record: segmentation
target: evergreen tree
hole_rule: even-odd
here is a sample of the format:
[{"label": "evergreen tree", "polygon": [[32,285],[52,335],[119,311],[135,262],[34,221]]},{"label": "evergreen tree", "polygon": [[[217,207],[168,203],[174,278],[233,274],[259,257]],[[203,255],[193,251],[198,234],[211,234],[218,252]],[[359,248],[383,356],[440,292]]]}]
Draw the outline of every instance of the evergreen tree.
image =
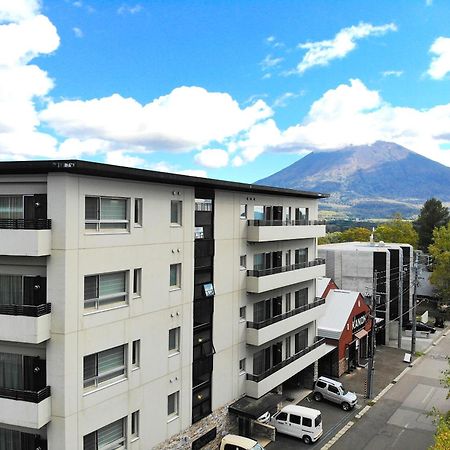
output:
[{"label": "evergreen tree", "polygon": [[432,241],[433,235],[433,230],[437,227],[445,226],[450,220],[449,211],[447,207],[443,206],[441,201],[434,198],[431,198],[425,202],[416,221],[414,223],[414,227],[419,236],[419,248],[425,252],[428,252],[428,248]]}]

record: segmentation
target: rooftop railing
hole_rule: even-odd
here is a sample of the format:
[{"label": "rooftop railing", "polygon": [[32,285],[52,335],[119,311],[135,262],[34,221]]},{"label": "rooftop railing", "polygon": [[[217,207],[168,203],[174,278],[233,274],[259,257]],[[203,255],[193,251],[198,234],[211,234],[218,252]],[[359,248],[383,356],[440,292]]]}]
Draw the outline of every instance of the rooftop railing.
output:
[{"label": "rooftop railing", "polygon": [[260,329],[288,318],[309,310],[318,306],[325,304],[325,299],[317,297],[313,302],[306,304],[287,312],[259,322],[255,322],[247,321],[247,328]]},{"label": "rooftop railing", "polygon": [[246,379],[250,381],[259,382],[273,374],[279,370],[295,361],[325,343],[325,338],[316,338],[316,341],[312,345],[307,347],[296,353],[290,357],[284,360],[280,363],[274,366],[260,374],[254,375],[256,374],[247,374]]},{"label": "rooftop railing", "polygon": [[51,219],[6,219],[2,218],[4,219],[0,219],[0,229],[23,229],[40,230],[44,230],[51,229]]},{"label": "rooftop railing", "polygon": [[316,258],[314,260],[302,263],[292,264],[287,266],[283,266],[265,269],[247,270],[247,276],[258,277],[282,273],[306,268],[325,264],[325,258]]},{"label": "rooftop railing", "polygon": [[311,220],[304,219],[300,220],[247,220],[247,224],[250,226],[288,226],[321,225],[325,225],[327,221],[321,220]]},{"label": "rooftop railing", "polygon": [[4,304],[0,304],[0,315],[26,316],[31,317],[38,317],[42,316],[51,312],[51,303],[46,303],[39,305],[26,305]]}]

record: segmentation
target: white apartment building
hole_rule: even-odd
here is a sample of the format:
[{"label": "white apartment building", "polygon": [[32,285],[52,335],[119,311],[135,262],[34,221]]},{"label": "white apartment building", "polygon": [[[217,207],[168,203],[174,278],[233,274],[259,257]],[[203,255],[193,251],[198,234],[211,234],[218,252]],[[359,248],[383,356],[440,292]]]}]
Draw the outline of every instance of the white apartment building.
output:
[{"label": "white apartment building", "polygon": [[[413,278],[412,274],[413,254],[413,246],[406,244],[376,242],[346,242],[348,243],[326,244],[318,246],[318,254],[326,260],[326,275],[331,278],[340,288],[360,292],[364,295],[372,296],[374,284],[374,275],[377,274],[376,292],[377,304],[377,318],[381,320],[377,340],[387,345],[390,339],[395,339],[398,334],[399,318],[402,314],[404,323],[411,318],[411,310],[413,303]],[[399,309],[402,302],[403,312]]]},{"label": "white apartment building", "polygon": [[322,340],[318,340],[316,322],[324,310],[323,300],[315,298],[315,278],[325,275],[325,260],[317,258],[317,237],[325,235],[325,226],[318,221],[318,200],[326,195],[111,166],[81,161],[0,162],[0,450],[69,450],[198,448],[228,430],[228,405],[243,396],[258,399],[294,377],[297,382],[317,375],[317,360],[329,350]]}]

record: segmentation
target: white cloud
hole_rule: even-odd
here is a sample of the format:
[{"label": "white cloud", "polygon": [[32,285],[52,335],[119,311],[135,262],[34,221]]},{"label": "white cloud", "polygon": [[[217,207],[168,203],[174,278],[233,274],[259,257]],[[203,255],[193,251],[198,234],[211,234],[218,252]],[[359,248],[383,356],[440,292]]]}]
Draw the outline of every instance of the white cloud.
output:
[{"label": "white cloud", "polygon": [[289,101],[300,96],[304,95],[304,91],[300,91],[299,93],[289,92],[284,93],[277,97],[274,101],[272,105],[272,108],[276,108],[285,107]]},{"label": "white cloud", "polygon": [[197,163],[205,167],[212,168],[217,168],[226,167],[228,164],[229,156],[226,150],[220,149],[206,149],[196,154],[194,158]]},{"label": "white cloud", "polygon": [[145,160],[142,158],[130,155],[125,152],[121,150],[111,151],[106,154],[106,158],[105,162],[109,164],[121,166],[131,167],[135,167],[144,168],[146,164]]},{"label": "white cloud", "polygon": [[429,51],[436,56],[433,57],[429,68],[427,73],[434,79],[443,79],[450,71],[450,38],[444,37],[438,37],[434,42],[431,47]]},{"label": "white cloud", "polygon": [[80,139],[99,138],[117,145],[139,146],[149,151],[159,150],[164,151],[189,151],[201,148],[213,142],[222,142],[227,138],[232,137],[248,129],[258,122],[272,115],[272,111],[264,101],[260,100],[242,110],[238,103],[225,93],[209,92],[199,87],[181,87],[175,89],[169,94],[154,100],[146,105],[142,105],[132,98],[124,98],[117,94],[104,98],[89,100],[64,101],[57,103],[52,103],[40,114],[40,118],[63,136]]},{"label": "white cloud", "polygon": [[134,15],[142,11],[143,9],[142,5],[138,4],[132,6],[130,5],[123,4],[117,9],[117,13],[121,15],[128,14]]},{"label": "white cloud", "polygon": [[74,33],[74,34],[77,38],[81,38],[84,37],[84,34],[82,30],[78,27],[73,27],[72,30]]},{"label": "white cloud", "polygon": [[53,52],[59,45],[59,38],[55,27],[46,17],[39,14],[39,2],[31,1],[13,0],[15,1],[3,1],[0,10],[0,153],[4,159],[11,159],[45,157],[54,157],[58,144],[55,138],[38,130],[40,122],[35,104],[37,99],[43,100],[52,88],[53,84],[47,73],[35,65],[29,64],[35,57]]},{"label": "white cloud", "polygon": [[403,71],[399,70],[390,70],[382,72],[382,76],[385,77],[399,77],[403,75]]},{"label": "white cloud", "polygon": [[260,66],[261,66],[263,71],[269,70],[274,68],[280,64],[283,60],[283,58],[281,57],[273,57],[273,56],[269,54],[260,62]]},{"label": "white cloud", "polygon": [[380,36],[385,34],[390,31],[397,31],[397,26],[393,23],[391,23],[379,26],[375,26],[368,23],[361,23],[356,26],[345,28],[338,32],[333,40],[326,40],[308,43],[299,44],[299,48],[306,49],[307,51],[302,60],[297,66],[295,72],[302,73],[314,66],[326,66],[331,60],[343,58],[350,52],[355,49],[357,40],[371,36]]}]

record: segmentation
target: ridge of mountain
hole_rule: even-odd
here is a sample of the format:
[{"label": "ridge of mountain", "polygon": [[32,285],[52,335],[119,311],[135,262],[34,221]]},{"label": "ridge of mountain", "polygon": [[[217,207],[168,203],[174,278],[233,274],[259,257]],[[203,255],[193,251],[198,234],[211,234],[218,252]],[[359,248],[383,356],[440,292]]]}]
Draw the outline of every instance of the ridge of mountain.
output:
[{"label": "ridge of mountain", "polygon": [[363,218],[388,217],[397,211],[406,217],[416,214],[425,200],[434,196],[444,202],[450,202],[450,168],[427,158],[395,143],[378,141],[371,145],[353,146],[336,150],[316,152],[311,153],[278,172],[255,182],[258,184],[303,190],[309,190],[330,193],[330,198],[322,202],[321,210],[338,211],[346,216]]}]

